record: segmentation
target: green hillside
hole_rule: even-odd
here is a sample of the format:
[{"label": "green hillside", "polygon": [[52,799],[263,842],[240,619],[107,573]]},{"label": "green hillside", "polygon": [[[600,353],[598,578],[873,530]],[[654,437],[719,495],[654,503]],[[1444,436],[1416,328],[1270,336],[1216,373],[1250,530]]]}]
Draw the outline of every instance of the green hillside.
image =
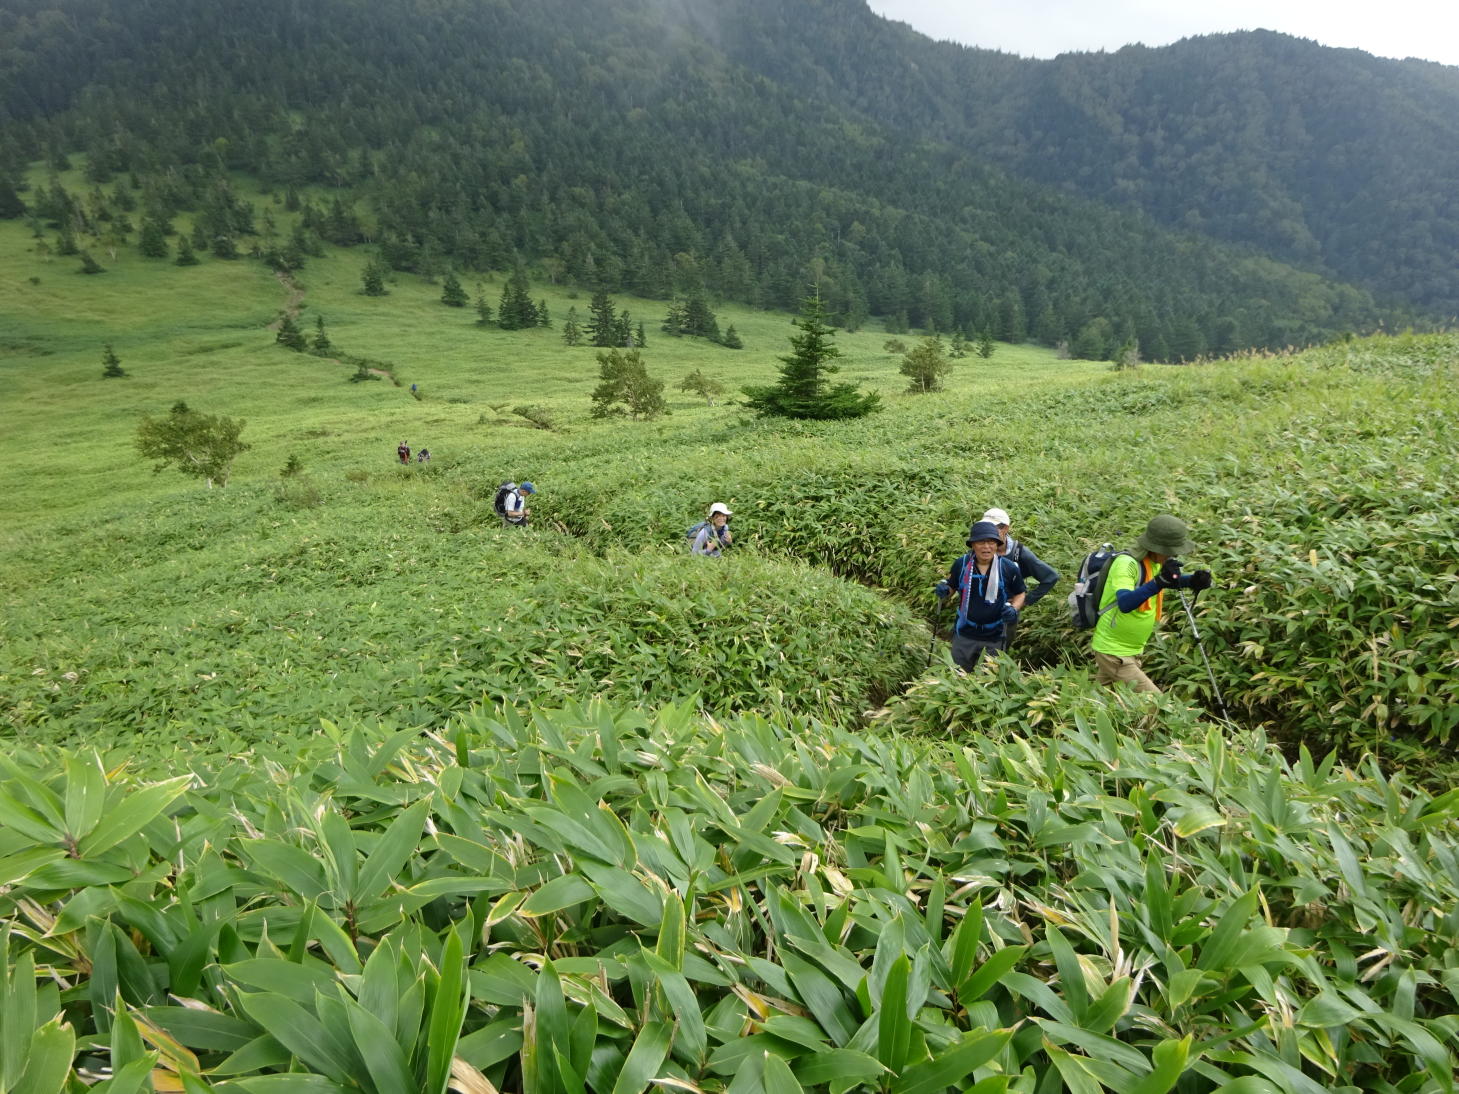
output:
[{"label": "green hillside", "polygon": [[[214,207],[221,173],[246,170],[282,190],[325,187],[308,231],[338,244],[372,243],[393,269],[422,273],[510,269],[516,256],[565,281],[657,299],[700,291],[741,302],[792,310],[813,280],[834,314],[852,328],[877,315],[894,324],[1074,347],[1096,359],[1137,343],[1147,360],[1188,360],[1251,346],[1309,345],[1339,333],[1448,317],[1420,228],[1387,235],[1391,260],[1427,282],[1425,288],[1362,273],[1380,269],[1371,254],[1346,264],[1286,243],[1290,230],[1264,207],[1233,246],[1200,232],[1227,223],[1172,166],[1158,208],[1140,211],[1116,185],[1085,197],[1057,173],[1029,182],[999,163],[987,133],[923,118],[926,99],[958,111],[969,74],[926,41],[894,36],[858,4],[792,5],[771,18],[757,7],[559,1],[440,4],[330,0],[319,5],[19,0],[3,26],[16,46],[0,56],[0,175],[17,181],[0,212],[34,218],[52,235],[112,236],[129,199],[133,229],[181,214],[204,213],[206,244],[223,234],[247,252],[253,229]],[[1064,118],[1017,101],[979,113],[980,124],[1022,130],[1025,116]],[[1370,240],[1361,207],[1347,219],[1300,230]],[[907,90],[915,104],[853,94],[861,79]],[[87,179],[74,189],[49,178],[80,150]],[[1283,191],[1265,202],[1290,220],[1305,198]],[[1413,177],[1444,176],[1421,165],[1433,142],[1412,142]],[[1191,195],[1190,220],[1173,214],[1171,191]],[[1075,174],[1104,178],[1081,149]],[[1223,158],[1219,131],[1198,162]],[[863,65],[846,44],[859,40],[868,52]],[[1192,157],[1162,149],[1162,164]],[[1072,160],[1056,147],[1049,162]]]},{"label": "green hillside", "polygon": [[[285,284],[260,262],[207,257],[189,269],[122,251],[95,277],[34,255],[23,225],[0,225],[6,349],[0,486],[6,496],[0,854],[1,1072],[13,1089],[69,1091],[111,1068],[108,1090],[326,1091],[955,1090],[1450,1090],[1459,1044],[1449,955],[1459,941],[1459,840],[1451,785],[1459,547],[1451,490],[1458,341],[1448,335],[1344,341],[1300,356],[1118,371],[1011,345],[956,362],[946,393],[909,396],[883,332],[839,333],[845,377],[883,393],[884,411],[853,423],[774,423],[682,395],[657,422],[589,418],[596,350],[562,345],[559,328],[504,332],[440,302],[441,285],[400,274],[382,298],[361,295],[359,253],[329,247]],[[1172,616],[1146,663],[1169,693],[1148,700],[1096,688],[1057,594],[1028,612],[1014,658],[971,678],[957,674],[935,638],[931,584],[959,551],[968,519],[993,502],[1064,573],[1098,539],[1127,540],[1155,510],[1184,514],[1218,583],[1195,609],[1233,724],[1215,721],[1206,673],[1184,622]],[[138,420],[176,402],[247,419],[243,452],[225,489],[150,468],[131,448]],[[772,378],[792,330],[787,315],[725,306],[745,349],[650,333],[644,360],[663,379],[697,368],[735,385]],[[269,324],[292,303],[305,329],[321,314],[336,348],[376,360],[399,380],[351,383],[349,364],[280,347]],[[735,509],[736,547],[719,563],[687,556],[682,531],[714,499]],[[505,476],[538,483],[531,529],[502,530],[487,499]],[[428,466],[394,461],[401,438],[436,454]],[[550,432],[510,412],[519,402],[550,410]],[[543,288],[552,316],[586,300]],[[104,340],[128,375],[102,378]],[[654,331],[652,303],[619,298]]]}]

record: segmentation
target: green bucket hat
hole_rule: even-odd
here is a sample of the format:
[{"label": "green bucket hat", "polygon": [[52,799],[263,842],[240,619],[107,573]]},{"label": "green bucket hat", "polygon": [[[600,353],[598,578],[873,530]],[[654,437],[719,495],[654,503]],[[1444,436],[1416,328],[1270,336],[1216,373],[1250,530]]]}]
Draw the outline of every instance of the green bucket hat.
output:
[{"label": "green bucket hat", "polygon": [[1186,524],[1174,515],[1165,514],[1151,518],[1144,532],[1135,542],[1136,548],[1147,553],[1159,554],[1168,557],[1173,557],[1189,551],[1195,546],[1189,537]]}]

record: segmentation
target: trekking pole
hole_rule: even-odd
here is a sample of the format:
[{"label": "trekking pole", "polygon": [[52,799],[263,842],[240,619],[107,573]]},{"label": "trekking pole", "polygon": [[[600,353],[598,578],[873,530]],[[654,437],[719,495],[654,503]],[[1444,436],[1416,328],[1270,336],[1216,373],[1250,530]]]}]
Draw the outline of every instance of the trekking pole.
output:
[{"label": "trekking pole", "polygon": [[938,598],[938,606],[934,613],[931,632],[927,662],[928,669],[931,668],[940,626],[940,621],[946,605],[945,598]]},{"label": "trekking pole", "polygon": [[1215,676],[1193,613],[1191,601],[1187,597],[1184,589],[1179,589],[1180,599],[1188,619],[1192,632],[1202,656],[1213,691],[1214,696],[1222,712],[1223,718],[1229,722],[1233,721],[1225,704]]}]

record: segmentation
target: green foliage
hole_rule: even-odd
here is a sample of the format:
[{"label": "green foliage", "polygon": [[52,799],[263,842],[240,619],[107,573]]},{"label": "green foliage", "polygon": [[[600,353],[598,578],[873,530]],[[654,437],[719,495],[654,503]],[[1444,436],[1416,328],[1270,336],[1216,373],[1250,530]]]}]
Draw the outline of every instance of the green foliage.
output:
[{"label": "green foliage", "polygon": [[936,336],[925,338],[906,353],[899,369],[900,373],[909,378],[908,392],[916,394],[943,390],[944,378],[951,372],[952,366],[945,354],[942,340]]},{"label": "green foliage", "polygon": [[979,358],[986,360],[993,356],[995,349],[995,343],[990,331],[984,330],[979,335],[976,343],[975,352]]},{"label": "green foliage", "polygon": [[680,391],[697,394],[704,398],[707,406],[713,406],[715,397],[723,393],[725,389],[724,384],[716,378],[706,376],[702,370],[696,369],[684,377],[678,386]]},{"label": "green foliage", "polygon": [[544,406],[532,404],[534,405],[519,405],[513,408],[512,413],[524,419],[531,424],[534,428],[551,431],[557,427],[556,421],[551,412]]},{"label": "green foliage", "polygon": [[[1428,974],[1455,945],[1456,879],[1438,864],[1458,855],[1452,794],[1434,798],[1398,780],[1302,754],[1289,763],[1257,733],[1229,739],[1169,710],[1185,740],[1172,741],[1100,692],[1077,690],[1063,703],[1048,679],[1028,691],[1036,741],[1021,728],[942,741],[858,733],[796,718],[708,718],[686,704],[648,713],[606,706],[465,711],[433,732],[322,725],[310,741],[196,758],[192,774],[154,783],[106,766],[96,753],[25,752],[4,761],[0,795],[9,841],[0,913],[17,925],[0,933],[7,1038],[64,1079],[76,1037],[109,1051],[113,1069],[164,1067],[202,1090],[295,1072],[344,1089],[443,1090],[451,1074],[503,1089],[641,1089],[653,1079],[726,1090],[752,1072],[769,1085],[827,1092],[878,1084],[890,1090],[1097,1088],[1381,1089],[1419,1076],[1427,1089],[1446,1089],[1456,1063],[1451,985]],[[56,976],[73,986],[61,1026]]]},{"label": "green foliage", "polygon": [[309,351],[318,356],[328,356],[334,352],[334,347],[326,331],[323,315],[316,315],[315,331],[308,343]]},{"label": "green foliage", "polygon": [[200,413],[189,408],[185,402],[178,401],[165,418],[143,417],[136,430],[135,447],[142,457],[155,460],[154,471],[160,471],[170,466],[184,474],[204,479],[210,488],[216,479],[219,486],[226,486],[234,459],[250,447],[240,440],[245,421]]},{"label": "green foliage", "polygon": [[296,352],[303,352],[309,348],[308,338],[301,330],[292,314],[285,312],[280,319],[275,339],[277,343]]},{"label": "green foliage", "polygon": [[180,236],[178,242],[178,251],[175,260],[175,265],[182,267],[197,265],[199,261],[190,240],[185,236]]},{"label": "green foliage", "polygon": [[79,271],[84,274],[91,275],[99,274],[105,272],[105,268],[98,263],[88,250],[81,250],[79,253],[81,264]]},{"label": "green foliage", "polygon": [[386,269],[380,261],[373,259],[364,266],[361,276],[362,293],[367,296],[377,297],[389,294],[384,281]]},{"label": "green foliage", "polygon": [[101,374],[103,378],[121,378],[127,375],[126,370],[122,367],[120,359],[117,355],[111,342],[107,342],[104,346],[104,352],[102,358],[103,370]]},{"label": "green foliage", "polygon": [[540,319],[537,309],[530,296],[530,283],[523,267],[519,264],[504,284],[497,311],[497,324],[504,330],[518,330],[538,326]]},{"label": "green foliage", "polygon": [[876,392],[862,393],[851,383],[830,384],[825,377],[838,371],[838,366],[828,363],[842,354],[832,339],[833,331],[826,323],[826,315],[819,297],[810,297],[804,301],[801,315],[794,323],[802,333],[790,337],[793,353],[779,358],[783,363],[778,383],[772,387],[745,387],[745,405],[765,416],[823,420],[857,418],[879,409],[880,397]]},{"label": "green foliage", "polygon": [[650,378],[638,349],[623,351],[612,349],[597,355],[600,381],[592,394],[592,416],[597,419],[626,414],[636,419],[650,420],[668,412],[663,395],[664,381]]},{"label": "green foliage", "polygon": [[465,307],[469,301],[469,297],[454,272],[450,271],[444,281],[440,299],[443,304],[452,307]]}]

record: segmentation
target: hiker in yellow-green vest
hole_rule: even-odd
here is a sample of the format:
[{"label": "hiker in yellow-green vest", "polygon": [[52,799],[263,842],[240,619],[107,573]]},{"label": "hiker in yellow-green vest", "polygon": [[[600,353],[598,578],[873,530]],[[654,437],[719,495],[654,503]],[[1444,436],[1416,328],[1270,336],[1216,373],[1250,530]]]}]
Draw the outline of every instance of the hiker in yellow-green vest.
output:
[{"label": "hiker in yellow-green vest", "polygon": [[1131,554],[1122,552],[1110,559],[1099,607],[1100,614],[1091,643],[1097,667],[1097,679],[1101,684],[1130,683],[1140,692],[1159,693],[1160,689],[1144,674],[1139,660],[1160,619],[1165,589],[1191,589],[1198,592],[1212,586],[1212,576],[1206,569],[1183,575],[1178,556],[1193,548],[1185,523],[1170,514],[1152,517]]}]

